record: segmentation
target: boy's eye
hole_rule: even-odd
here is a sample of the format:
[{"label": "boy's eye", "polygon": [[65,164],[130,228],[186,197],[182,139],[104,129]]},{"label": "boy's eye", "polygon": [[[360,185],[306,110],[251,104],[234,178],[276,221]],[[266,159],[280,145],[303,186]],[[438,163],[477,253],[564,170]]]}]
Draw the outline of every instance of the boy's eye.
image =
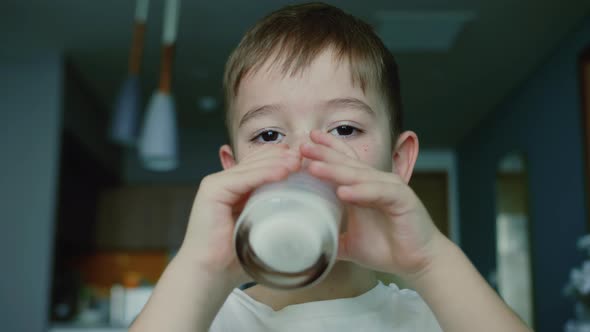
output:
[{"label": "boy's eye", "polygon": [[335,136],[352,136],[357,134],[361,131],[359,129],[349,125],[341,125],[331,130],[330,133]]},{"label": "boy's eye", "polygon": [[252,139],[253,142],[262,143],[278,143],[284,136],[284,135],[274,130],[266,130],[260,133]]}]

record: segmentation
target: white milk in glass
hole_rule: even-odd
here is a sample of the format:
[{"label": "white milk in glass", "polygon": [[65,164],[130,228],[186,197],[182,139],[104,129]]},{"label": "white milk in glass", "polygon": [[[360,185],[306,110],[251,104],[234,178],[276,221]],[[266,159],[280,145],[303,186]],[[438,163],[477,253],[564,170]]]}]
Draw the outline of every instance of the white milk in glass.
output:
[{"label": "white milk in glass", "polygon": [[286,180],[265,185],[256,190],[251,196],[237,221],[234,236],[234,243],[238,257],[246,272],[257,282],[273,288],[289,289],[305,287],[319,282],[330,270],[336,259],[339,232],[342,215],[342,208],[333,187],[303,172],[290,175]]}]

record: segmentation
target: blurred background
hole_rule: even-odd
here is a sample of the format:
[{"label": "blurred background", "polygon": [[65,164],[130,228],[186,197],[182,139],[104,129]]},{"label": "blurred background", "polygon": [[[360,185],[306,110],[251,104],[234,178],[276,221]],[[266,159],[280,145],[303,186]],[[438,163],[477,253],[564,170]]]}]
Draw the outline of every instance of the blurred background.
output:
[{"label": "blurred background", "polygon": [[[292,1],[183,1],[177,14],[164,0],[153,0],[141,7],[141,1],[7,0],[0,1],[0,232],[0,331],[121,331],[142,306],[160,274],[181,243],[193,198],[203,176],[221,170],[216,151],[225,141],[221,79],[225,61],[247,28],[266,14]],[[422,148],[412,186],[430,211],[441,230],[459,244],[485,278],[535,331],[572,331],[590,325],[590,263],[584,265],[590,241],[582,236],[587,233],[590,124],[590,3],[586,0],[488,0],[350,1],[328,1],[372,24],[387,46],[395,53],[400,68],[407,129],[417,131]]]}]

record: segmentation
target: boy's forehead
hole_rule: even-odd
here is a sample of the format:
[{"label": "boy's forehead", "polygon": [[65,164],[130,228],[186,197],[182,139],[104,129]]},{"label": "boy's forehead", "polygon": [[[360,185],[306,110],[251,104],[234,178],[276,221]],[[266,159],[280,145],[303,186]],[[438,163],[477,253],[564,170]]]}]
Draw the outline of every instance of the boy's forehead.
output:
[{"label": "boy's forehead", "polygon": [[[306,66],[299,68],[285,66],[285,59],[276,55],[272,56],[259,66],[252,69],[244,76],[239,85],[234,100],[232,122],[248,109],[264,103],[277,103],[292,100],[298,102],[310,102],[336,98],[353,98],[364,99],[371,103],[377,103],[377,94],[372,83],[363,89],[360,83],[354,80],[351,70],[350,61],[345,57],[338,57],[329,49],[319,54]],[[301,100],[302,96],[306,100]]]},{"label": "boy's forehead", "polygon": [[238,89],[238,93],[244,85],[254,82],[259,83],[262,81],[271,81],[297,79],[309,79],[310,77],[332,76],[340,74],[344,74],[350,76],[350,67],[343,65],[343,60],[336,57],[329,48],[316,56],[309,64],[303,65],[297,64],[297,60],[289,62],[286,56],[282,56],[274,52],[267,60],[251,69],[244,77]]}]

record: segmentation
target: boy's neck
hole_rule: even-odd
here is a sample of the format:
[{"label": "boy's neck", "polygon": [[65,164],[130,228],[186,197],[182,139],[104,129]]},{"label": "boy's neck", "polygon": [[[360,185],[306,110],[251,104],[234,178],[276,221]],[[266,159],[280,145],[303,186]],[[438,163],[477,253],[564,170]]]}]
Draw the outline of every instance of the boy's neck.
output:
[{"label": "boy's neck", "polygon": [[339,261],[334,266],[329,275],[321,282],[318,285],[300,290],[292,290],[288,291],[278,290],[259,285],[253,286],[244,292],[257,301],[266,304],[276,311],[280,310],[289,305],[317,301],[356,297],[367,292],[377,285],[377,280],[375,272],[349,262]]}]

